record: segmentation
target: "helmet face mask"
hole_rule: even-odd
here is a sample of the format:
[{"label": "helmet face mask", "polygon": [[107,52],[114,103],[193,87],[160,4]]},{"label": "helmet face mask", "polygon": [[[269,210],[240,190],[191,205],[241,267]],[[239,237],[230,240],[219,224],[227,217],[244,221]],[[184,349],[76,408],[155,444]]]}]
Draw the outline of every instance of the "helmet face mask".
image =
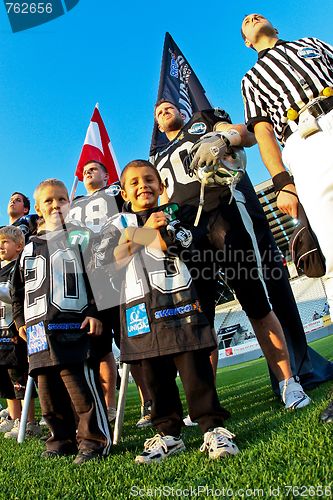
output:
[{"label": "helmet face mask", "polygon": [[190,153],[184,160],[184,165],[186,173],[191,177],[195,175],[201,186],[199,203],[197,213],[194,224],[195,227],[198,226],[204,204],[204,195],[206,186],[209,189],[218,187],[227,186],[230,191],[229,205],[231,203],[234,197],[235,187],[245,173],[246,163],[246,155],[243,148],[239,147],[229,147],[222,160],[219,160],[216,165],[205,165],[201,167],[192,168],[191,164],[195,153]]},{"label": "helmet face mask", "polygon": [[187,167],[191,162],[193,158],[193,155],[188,155],[185,159],[185,167],[188,174],[192,176],[195,175],[200,183],[204,182],[207,186],[214,187],[236,185],[244,175],[246,167],[246,155],[243,148],[234,147],[230,153],[226,154],[224,158],[217,165],[211,166],[203,166],[190,171]]}]

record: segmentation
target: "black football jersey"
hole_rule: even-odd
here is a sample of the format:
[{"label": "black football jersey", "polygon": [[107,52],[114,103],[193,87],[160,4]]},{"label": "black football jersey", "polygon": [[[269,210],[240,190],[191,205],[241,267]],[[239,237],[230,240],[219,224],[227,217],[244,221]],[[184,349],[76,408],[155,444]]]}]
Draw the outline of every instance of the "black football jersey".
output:
[{"label": "black football jersey", "polygon": [[74,199],[69,212],[69,220],[72,219],[79,221],[85,226],[95,233],[100,233],[102,228],[112,216],[120,212],[123,204],[123,200],[120,193],[120,187],[119,183],[114,183],[95,192],[91,195],[87,196],[79,196]]},{"label": "black football jersey", "polygon": [[165,210],[169,217],[169,225],[160,233],[168,246],[167,252],[147,246],[135,253],[127,266],[116,274],[115,279],[122,282],[121,307],[121,360],[131,361],[192,350],[215,347],[215,340],[207,320],[201,309],[189,271],[178,255],[180,250],[189,250],[192,240],[191,232],[177,219],[177,206],[168,204],[138,213],[124,212],[114,217],[104,231],[104,239],[99,257],[103,261],[110,259],[110,254],[117,245],[122,232],[127,227],[142,227],[153,211]]},{"label": "black football jersey", "polygon": [[80,328],[82,322],[86,316],[97,317],[97,312],[90,289],[87,278],[85,262],[91,261],[89,254],[91,253],[90,238],[92,234],[88,229],[69,223],[66,228],[50,232],[46,232],[33,236],[22,252],[15,269],[13,281],[13,316],[18,327],[25,324],[27,328],[28,350],[30,371],[40,367],[82,361],[87,358],[89,345],[87,335],[87,331]]},{"label": "black football jersey", "polygon": [[15,221],[12,225],[20,228],[22,231],[25,237],[26,244],[29,240],[30,236],[35,235],[37,231],[37,222],[39,217],[35,214],[30,214],[32,215],[26,215],[21,217]]},{"label": "black football jersey", "polygon": [[[166,186],[169,201],[177,203],[181,205],[189,205],[197,208],[199,204],[201,183],[197,179],[195,175],[191,177],[186,171],[184,161],[193,145],[205,134],[214,130],[214,126],[219,122],[226,122],[231,123],[230,117],[224,110],[218,109],[211,109],[195,113],[188,123],[183,127],[175,139],[161,149],[151,160],[158,170]],[[209,211],[218,206],[221,196],[230,192],[227,188],[219,186],[207,186],[205,190],[205,197],[204,210]]]},{"label": "black football jersey", "polygon": [[13,318],[11,292],[12,286],[11,281],[16,261],[13,261],[0,268],[0,365],[11,367],[18,366],[23,361],[27,362],[27,354],[26,343],[19,336]]},{"label": "black football jersey", "polygon": [[[99,238],[103,228],[113,216],[117,214],[121,211],[124,201],[120,193],[121,190],[118,182],[94,192],[92,195],[82,196],[75,198],[71,206],[68,219],[78,221],[95,233],[95,241],[94,246],[99,245]],[[119,295],[110,282],[110,277],[106,269],[99,267],[93,274],[91,278],[91,284],[97,307],[99,311],[106,310],[119,305]],[[117,312],[112,313],[117,315]]]}]

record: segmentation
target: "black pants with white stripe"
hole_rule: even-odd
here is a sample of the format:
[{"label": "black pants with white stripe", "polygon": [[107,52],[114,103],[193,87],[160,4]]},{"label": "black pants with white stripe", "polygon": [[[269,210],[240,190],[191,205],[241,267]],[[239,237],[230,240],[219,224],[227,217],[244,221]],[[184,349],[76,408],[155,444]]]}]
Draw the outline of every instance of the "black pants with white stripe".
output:
[{"label": "black pants with white stripe", "polygon": [[[192,262],[188,258],[185,262],[191,272],[204,311],[213,327],[215,311],[214,281],[219,277],[217,271],[223,269],[225,282],[233,289],[245,313],[252,319],[262,319],[272,310],[262,271],[262,262],[251,219],[245,205],[245,199],[242,193],[235,190],[235,199],[230,203],[224,202],[217,208],[209,212],[203,212],[200,219],[199,226],[194,230],[197,236],[196,245],[197,252]],[[200,249],[201,254],[197,255]]]},{"label": "black pants with white stripe", "polygon": [[111,438],[105,403],[99,379],[98,369],[90,367],[87,363],[79,363],[65,366],[46,367],[38,372],[38,381],[39,397],[43,416],[51,431],[52,435],[46,443],[47,450],[54,450],[66,453],[75,453],[77,449],[98,451],[101,455],[105,456],[109,454],[111,445]]}]

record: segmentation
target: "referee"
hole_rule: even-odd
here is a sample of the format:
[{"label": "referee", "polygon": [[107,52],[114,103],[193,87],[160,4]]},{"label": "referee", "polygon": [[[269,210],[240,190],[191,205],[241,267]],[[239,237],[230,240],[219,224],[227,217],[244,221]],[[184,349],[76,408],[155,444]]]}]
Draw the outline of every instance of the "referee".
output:
[{"label": "referee", "polygon": [[[333,211],[333,47],[317,38],[304,38],[291,42],[279,40],[278,32],[264,16],[257,14],[250,14],[243,19],[241,32],[246,46],[258,52],[258,60],[251,70],[247,72],[242,81],[242,92],[245,105],[245,118],[249,130],[254,131],[262,158],[271,175],[277,196],[277,204],[280,210],[296,219],[298,208],[298,197],[302,202],[313,230],[317,236],[326,261],[326,288],[329,305],[333,312],[333,232],[331,228],[331,221]],[[333,422],[333,401],[322,415],[323,421]],[[285,165],[293,175],[294,181],[286,170]],[[283,147],[282,154],[279,145],[278,140]]]}]

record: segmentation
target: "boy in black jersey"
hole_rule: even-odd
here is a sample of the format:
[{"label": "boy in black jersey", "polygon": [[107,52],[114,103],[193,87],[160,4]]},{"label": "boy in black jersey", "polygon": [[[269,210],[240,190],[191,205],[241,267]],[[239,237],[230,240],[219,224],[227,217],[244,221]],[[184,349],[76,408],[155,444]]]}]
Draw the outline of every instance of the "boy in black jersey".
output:
[{"label": "boy in black jersey", "polygon": [[[71,204],[68,218],[79,221],[87,227],[99,238],[103,233],[103,228],[113,216],[121,211],[124,201],[121,195],[119,182],[109,185],[109,175],[105,166],[97,161],[90,160],[83,166],[83,182],[88,195],[76,197]],[[120,335],[119,312],[119,295],[111,286],[109,276],[102,267],[95,271],[94,281],[92,281],[93,293],[99,294],[97,304],[103,324],[103,334],[94,340],[95,347],[100,355],[100,376],[104,393],[110,421],[116,417],[116,393],[115,389],[117,369],[112,350],[112,331],[117,345],[119,348]],[[143,377],[141,367],[134,364],[130,370],[137,385],[141,401],[141,417],[137,424],[138,428],[151,425],[150,412],[151,398]]]},{"label": "boy in black jersey", "polygon": [[213,373],[209,358],[210,351],[216,347],[216,340],[208,321],[201,310],[188,269],[174,252],[191,247],[192,233],[182,226],[175,214],[178,207],[170,204],[158,207],[158,199],[163,190],[161,179],[156,169],[148,161],[136,160],[126,166],[121,176],[122,195],[126,202],[127,210],[114,218],[105,230],[105,239],[99,258],[105,261],[108,257],[110,246],[114,248],[114,264],[119,273],[125,272],[121,313],[121,357],[123,361],[130,362],[140,361],[152,396],[152,422],[159,433],[144,443],[144,451],[135,458],[136,463],[148,463],[157,462],[186,448],[179,434],[183,423],[182,407],[176,382],[177,369],[182,380],[192,420],[197,420],[204,434],[204,443],[200,451],[208,451],[209,457],[214,459],[238,453],[238,448],[233,442],[234,435],[223,427],[224,420],[231,414],[220,406],[215,388]]},{"label": "boy in black jersey", "polygon": [[[49,179],[39,184],[34,195],[36,203],[35,208],[42,221],[38,235],[32,238],[22,253],[15,271],[13,291],[13,316],[20,335],[27,338],[30,374],[38,379],[39,396],[43,415],[52,433],[46,444],[46,450],[42,456],[46,458],[78,453],[73,463],[80,465],[88,460],[107,456],[110,450],[111,440],[105,404],[97,372],[89,358],[91,357],[89,336],[100,335],[102,329],[87,281],[83,260],[83,256],[89,249],[89,230],[80,228],[72,224],[65,226],[64,219],[69,209],[69,200],[67,191],[63,183],[55,179]],[[78,417],[77,426],[72,405]]]},{"label": "boy in black jersey", "polygon": [[[13,319],[11,299],[11,284],[15,263],[24,246],[24,236],[20,228],[10,226],[6,226],[0,229],[0,365],[1,369],[0,384],[0,396],[7,398],[8,410],[9,418],[4,418],[0,424],[0,432],[3,432],[5,438],[17,438],[18,436],[21,414],[21,402],[24,398],[28,372],[27,346],[25,341],[20,338]],[[41,434],[41,429],[34,419],[34,401],[32,401],[29,410],[26,434],[32,436],[37,436]],[[33,396],[36,397],[35,391]]]},{"label": "boy in black jersey", "polygon": [[[120,192],[120,183],[109,184],[109,175],[105,166],[97,161],[90,160],[82,168],[83,181],[87,194],[83,196],[77,196],[70,205],[69,220],[73,219],[81,223],[92,231],[97,239],[102,232],[103,227],[113,215],[117,214],[121,209],[123,202]],[[96,353],[100,359],[99,371],[110,422],[116,418],[116,390],[117,368],[112,351],[112,336],[114,336],[117,345],[119,345],[120,330],[119,319],[119,301],[117,293],[112,290],[109,279],[102,268],[100,274],[95,276],[92,286],[97,288],[99,292],[103,289],[103,293],[99,293],[99,301],[97,305],[103,325],[103,334],[93,340]]]}]

